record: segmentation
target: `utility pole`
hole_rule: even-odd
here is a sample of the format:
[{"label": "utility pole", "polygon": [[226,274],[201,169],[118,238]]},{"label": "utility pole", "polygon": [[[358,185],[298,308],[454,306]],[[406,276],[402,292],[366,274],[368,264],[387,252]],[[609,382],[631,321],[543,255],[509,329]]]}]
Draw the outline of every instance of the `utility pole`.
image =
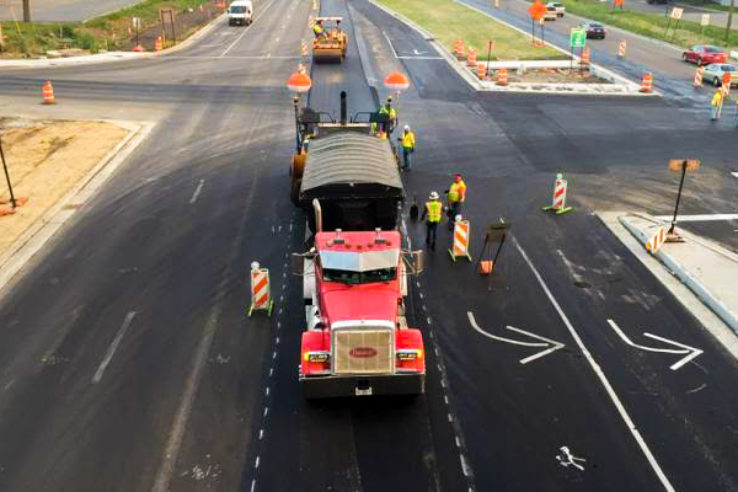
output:
[{"label": "utility pole", "polygon": [[23,0],[23,22],[26,23],[31,23],[31,19],[30,0]]},{"label": "utility pole", "polygon": [[730,33],[731,29],[732,19],[735,3],[735,0],[731,0],[727,22],[725,38],[726,44],[729,42]]}]

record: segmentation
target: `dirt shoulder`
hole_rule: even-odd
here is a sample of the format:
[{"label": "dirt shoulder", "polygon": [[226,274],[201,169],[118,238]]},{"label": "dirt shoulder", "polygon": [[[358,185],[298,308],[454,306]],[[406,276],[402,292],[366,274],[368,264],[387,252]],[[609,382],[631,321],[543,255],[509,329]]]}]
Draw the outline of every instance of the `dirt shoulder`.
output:
[{"label": "dirt shoulder", "polygon": [[[14,215],[0,216],[0,258],[23,233],[39,220],[62,198],[66,195],[109,153],[129,135],[129,130],[108,122],[88,121],[42,121],[4,118],[0,120],[0,135],[15,196],[27,198],[28,202],[17,208]],[[9,200],[9,194],[4,177],[0,186],[0,202]],[[8,209],[10,205],[0,205],[1,209]]]}]

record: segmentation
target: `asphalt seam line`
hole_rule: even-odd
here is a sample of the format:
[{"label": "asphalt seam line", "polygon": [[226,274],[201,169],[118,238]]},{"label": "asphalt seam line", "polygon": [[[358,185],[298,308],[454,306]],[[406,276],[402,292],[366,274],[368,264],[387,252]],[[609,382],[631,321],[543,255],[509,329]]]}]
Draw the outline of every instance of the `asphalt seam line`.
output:
[{"label": "asphalt seam line", "polygon": [[93,377],[91,383],[95,384],[99,383],[107,367],[115,354],[119,345],[130,326],[136,314],[136,311],[129,311],[127,314],[122,324],[115,337],[111,343],[105,355]]},{"label": "asphalt seam line", "polygon": [[511,239],[536,278],[541,287],[590,365],[608,394],[621,417],[625,423],[665,490],[669,492],[675,492],[674,488],[665,474],[639,431],[603,371],[587,348],[579,335],[558,303],[540,274],[515,237]]}]

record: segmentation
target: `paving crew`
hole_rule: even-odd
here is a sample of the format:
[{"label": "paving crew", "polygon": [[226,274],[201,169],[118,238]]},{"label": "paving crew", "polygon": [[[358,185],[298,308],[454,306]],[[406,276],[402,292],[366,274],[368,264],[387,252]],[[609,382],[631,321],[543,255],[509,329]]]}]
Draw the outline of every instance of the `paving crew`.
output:
[{"label": "paving crew", "polygon": [[448,227],[451,232],[454,229],[455,217],[461,213],[461,205],[465,200],[467,187],[461,175],[456,173],[448,190],[446,189],[448,209],[447,207]]},{"label": "paving crew", "polygon": [[397,112],[393,106],[392,108],[392,98],[388,97],[386,104],[380,108],[379,113],[388,115],[389,119],[388,123],[384,129],[386,134],[391,136],[391,135],[394,130],[397,122]]},{"label": "paving crew", "polygon": [[315,36],[315,38],[319,38],[324,36],[325,35],[325,31],[322,25],[322,20],[317,20],[314,25],[313,28],[313,32]]},{"label": "paving crew", "polygon": [[712,109],[712,113],[711,120],[714,121],[718,120],[720,118],[722,109],[723,101],[723,95],[722,88],[718,88],[715,92],[713,96],[711,101]]},{"label": "paving crew", "polygon": [[435,250],[436,238],[436,233],[437,227],[441,220],[443,206],[440,200],[439,194],[435,191],[431,191],[428,201],[425,204],[424,210],[421,217],[421,220],[426,220],[426,245],[429,245],[431,250]]},{"label": "paving crew", "polygon": [[401,142],[403,153],[403,170],[409,171],[411,166],[410,165],[410,158],[415,149],[416,139],[415,133],[411,129],[409,125],[405,125],[403,131],[403,135],[397,140]]}]

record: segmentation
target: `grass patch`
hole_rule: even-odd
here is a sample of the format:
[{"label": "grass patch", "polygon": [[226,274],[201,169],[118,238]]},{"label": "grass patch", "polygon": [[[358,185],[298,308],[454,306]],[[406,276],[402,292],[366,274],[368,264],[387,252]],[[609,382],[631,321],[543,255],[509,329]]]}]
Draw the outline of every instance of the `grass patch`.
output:
[{"label": "grass patch", "polygon": [[[176,15],[196,9],[201,5],[210,6],[212,0],[145,0],[137,4],[85,22],[69,23],[34,23],[28,24],[6,21],[0,22],[5,39],[2,55],[6,57],[32,57],[43,55],[50,50],[77,48],[96,53],[102,50],[115,50],[129,45],[132,37],[129,32],[133,17],[141,17],[141,32],[155,28],[159,23],[159,12],[161,8],[172,8]],[[185,33],[178,33],[178,38]]]},{"label": "grass patch", "polygon": [[568,59],[567,55],[548,47],[533,47],[529,37],[498,22],[487,16],[448,0],[376,0],[381,4],[405,16],[429,31],[450,51],[453,51],[454,42],[458,39],[464,40],[466,45],[478,49],[478,60],[487,60],[487,40],[495,40],[495,48],[492,54],[492,59],[509,60],[519,60]]},{"label": "grass patch", "polygon": [[680,20],[677,31],[673,29],[674,21],[667,37],[665,32],[668,21],[664,16],[626,10],[622,11],[618,10],[612,11],[608,3],[602,3],[597,0],[562,0],[568,12],[642,35],[672,43],[686,48],[696,44],[712,44],[732,48],[738,46],[738,32],[732,30],[726,44],[724,28],[709,26],[704,28],[695,22]]}]

